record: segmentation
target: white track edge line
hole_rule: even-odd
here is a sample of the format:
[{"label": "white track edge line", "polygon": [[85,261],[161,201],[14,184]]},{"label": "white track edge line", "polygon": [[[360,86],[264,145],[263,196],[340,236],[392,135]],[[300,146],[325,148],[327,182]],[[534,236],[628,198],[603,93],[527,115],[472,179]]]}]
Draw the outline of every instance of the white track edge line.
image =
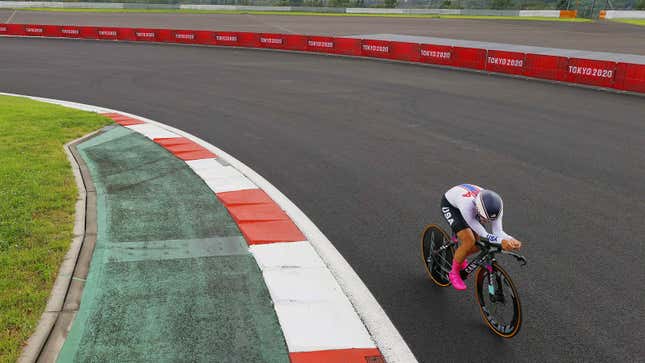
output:
[{"label": "white track edge line", "polygon": [[388,363],[412,363],[417,361],[413,354],[388,316],[364,283],[344,258],[335,248],[331,242],[305,214],[298,207],[273,185],[263,177],[231,155],[209,143],[191,134],[173,127],[144,117],[113,109],[73,102],[33,96],[0,92],[0,95],[17,96],[92,112],[114,112],[145,121],[192,140],[218,156],[237,169],[271,197],[287,214],[306,236],[313,247],[327,265],[332,274],[354,306],[359,316],[376,342],[377,346]]}]

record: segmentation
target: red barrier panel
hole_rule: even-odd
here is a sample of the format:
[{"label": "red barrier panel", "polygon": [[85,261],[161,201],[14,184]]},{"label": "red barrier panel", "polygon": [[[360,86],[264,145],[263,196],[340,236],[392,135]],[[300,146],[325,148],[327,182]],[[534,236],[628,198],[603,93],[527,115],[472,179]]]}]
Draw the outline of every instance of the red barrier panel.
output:
[{"label": "red barrier panel", "polygon": [[401,42],[391,42],[391,58],[398,60],[414,62],[418,62],[420,59],[420,48],[419,44],[415,43]]},{"label": "red barrier panel", "polygon": [[199,30],[201,31],[195,31],[196,38],[195,42],[196,44],[211,45],[215,45],[216,43],[215,36],[215,32],[211,31],[203,31]]},{"label": "red barrier panel", "polygon": [[43,36],[48,37],[61,37],[61,26],[55,25],[44,25],[43,28],[44,28],[44,32]]},{"label": "red barrier panel", "polygon": [[525,67],[525,54],[523,53],[495,50],[487,50],[486,67],[486,71],[493,72],[520,75],[524,73]]},{"label": "red barrier panel", "polygon": [[306,51],[328,53],[333,53],[336,48],[336,43],[335,38],[331,37],[315,36],[307,37],[306,46]]},{"label": "red barrier panel", "polygon": [[335,47],[333,53],[336,54],[352,56],[360,56],[362,53],[361,40],[353,38],[334,38],[334,43]]},{"label": "red barrier panel", "polygon": [[360,39],[319,36],[307,36],[306,51],[327,53],[343,55],[361,56],[361,41]]},{"label": "red barrier panel", "polygon": [[567,68],[567,75],[566,80],[569,82],[606,87],[612,87],[614,83],[616,67],[616,63],[608,61],[590,60],[586,59],[570,58]]},{"label": "red barrier panel", "polygon": [[459,67],[469,68],[473,69],[484,70],[486,65],[486,49],[469,48],[459,47],[454,47],[453,50],[454,61],[453,65]]},{"label": "red barrier panel", "polygon": [[157,41],[158,37],[158,31],[155,29],[138,28],[133,30],[134,34],[134,40],[141,41],[145,41],[152,42]]},{"label": "red barrier panel", "polygon": [[350,55],[357,56],[361,55],[361,40],[350,38],[342,38],[319,36],[311,36],[307,38],[306,51],[327,53],[343,55]]},{"label": "red barrier panel", "polygon": [[101,28],[96,28],[96,33],[97,39],[106,40],[118,40],[119,38],[119,33],[118,28],[99,27]]},{"label": "red barrier panel", "polygon": [[240,46],[240,38],[237,32],[214,32],[213,35],[214,44],[221,46]]},{"label": "red barrier panel", "polygon": [[136,41],[137,39],[135,33],[135,29],[131,28],[114,28],[117,30],[118,36],[118,40],[125,41]]},{"label": "red barrier panel", "polygon": [[0,24],[0,34],[7,35],[19,35],[23,36],[26,35],[23,24]]},{"label": "red barrier panel", "polygon": [[293,35],[289,34],[291,35],[286,35],[286,44],[285,42],[286,49],[296,51],[305,51],[307,47],[307,36],[299,35]]},{"label": "red barrier panel", "polygon": [[172,37],[171,42],[186,43],[188,43],[193,44],[197,42],[197,35],[195,31],[189,30],[175,30]]},{"label": "red barrier panel", "polygon": [[306,50],[307,46],[306,40],[307,40],[306,36],[296,35],[274,34],[263,33],[259,35],[259,40],[261,48],[280,49],[302,51]]},{"label": "red barrier panel", "polygon": [[645,93],[645,65],[640,64],[618,63],[616,69],[615,88],[623,90]]},{"label": "red barrier panel", "polygon": [[259,33],[240,32],[235,34],[237,34],[237,44],[235,45],[246,47],[256,47],[254,48],[260,47]]},{"label": "red barrier panel", "polygon": [[81,28],[80,28],[76,26],[69,26],[65,25],[65,26],[60,27],[60,35],[61,37],[70,38],[80,38],[81,36]]},{"label": "red barrier panel", "polygon": [[81,38],[86,39],[99,39],[98,33],[98,29],[95,27],[86,26],[82,26],[81,28],[80,26],[80,32]]},{"label": "red barrier panel", "polygon": [[76,26],[61,26],[59,31],[61,37],[76,38],[80,38],[81,36],[81,28]]},{"label": "red barrier panel", "polygon": [[281,34],[260,34],[259,39],[260,47],[265,48],[282,49],[286,49],[286,45],[287,41],[286,36]]},{"label": "red barrier panel", "polygon": [[25,24],[7,24],[9,31],[12,35],[17,35],[24,36],[28,35],[25,31]]},{"label": "red barrier panel", "polygon": [[362,56],[382,58],[391,58],[392,42],[388,41],[378,40],[361,40],[361,54]]},{"label": "red barrier panel", "polygon": [[170,42],[185,43],[192,44],[216,45],[215,35],[216,33],[212,31],[192,30],[176,30],[172,31],[172,35],[170,35]]},{"label": "red barrier panel", "polygon": [[45,28],[41,25],[25,25],[24,27],[24,31],[25,35],[30,36],[44,36],[45,30]]},{"label": "red barrier panel", "polygon": [[453,65],[453,47],[449,46],[438,45],[424,44],[420,44],[420,61],[425,63],[445,65]]},{"label": "red barrier panel", "polygon": [[552,80],[563,81],[566,79],[566,72],[568,64],[568,58],[564,57],[547,55],[534,54],[526,54],[525,63],[524,75],[528,77],[532,77]]},{"label": "red barrier panel", "polygon": [[169,29],[153,29],[156,33],[156,41],[159,42],[174,42],[175,40],[174,35],[174,31]]},{"label": "red barrier panel", "polygon": [[60,37],[60,26],[54,25],[43,25],[29,24],[23,26],[23,35],[29,36],[52,37]]}]

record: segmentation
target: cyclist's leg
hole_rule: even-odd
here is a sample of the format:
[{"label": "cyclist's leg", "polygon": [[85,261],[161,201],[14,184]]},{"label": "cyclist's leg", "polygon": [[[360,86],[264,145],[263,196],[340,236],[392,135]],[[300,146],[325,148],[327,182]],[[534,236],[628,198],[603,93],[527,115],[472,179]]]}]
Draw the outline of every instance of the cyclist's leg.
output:
[{"label": "cyclist's leg", "polygon": [[475,243],[475,237],[471,228],[465,228],[458,232],[457,231],[457,236],[461,243],[459,247],[455,252],[454,259],[457,263],[461,265],[468,255],[477,252],[478,248]]},{"label": "cyclist's leg", "polygon": [[458,263],[462,264],[467,256],[477,251],[474,234],[465,221],[458,208],[451,205],[445,197],[444,195],[441,202],[441,209],[443,217],[449,224],[453,232],[461,242],[460,246],[455,253],[454,258]]},{"label": "cyclist's leg", "polygon": [[442,215],[446,221],[450,226],[454,234],[456,234],[461,230],[468,227],[468,226],[460,212],[459,209],[451,205],[448,201],[444,195],[441,201],[441,209]]},{"label": "cyclist's leg", "polygon": [[[476,253],[480,251],[480,249],[475,243],[469,252],[468,255],[471,255]],[[475,238],[476,240],[476,237]]]},{"label": "cyclist's leg", "polygon": [[[465,259],[475,244],[473,232],[468,226],[460,212],[459,209],[451,205],[444,196],[441,203],[441,210],[444,217],[450,225],[452,230],[461,241],[461,245],[457,250],[453,259],[451,271],[448,275],[450,281],[455,289],[461,290],[465,290],[466,286],[461,277],[459,272],[462,268]],[[472,243],[470,243],[466,233],[470,233]]]}]

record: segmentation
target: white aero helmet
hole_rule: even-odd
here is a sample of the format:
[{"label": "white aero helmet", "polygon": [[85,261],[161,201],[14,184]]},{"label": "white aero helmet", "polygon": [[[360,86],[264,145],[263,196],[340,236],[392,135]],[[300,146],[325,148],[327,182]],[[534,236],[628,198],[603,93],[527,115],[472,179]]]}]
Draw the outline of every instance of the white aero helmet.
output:
[{"label": "white aero helmet", "polygon": [[487,221],[492,221],[498,218],[502,214],[503,208],[503,203],[501,198],[498,194],[493,191],[484,189],[480,191],[475,199],[475,203],[478,215],[483,219]]}]

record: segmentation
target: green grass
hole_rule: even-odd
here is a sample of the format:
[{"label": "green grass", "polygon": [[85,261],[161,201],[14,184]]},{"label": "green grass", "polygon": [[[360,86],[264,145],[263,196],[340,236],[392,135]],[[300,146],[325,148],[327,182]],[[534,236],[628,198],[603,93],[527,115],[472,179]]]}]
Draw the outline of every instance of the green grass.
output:
[{"label": "green grass", "polygon": [[71,243],[77,189],[69,163],[62,145],[111,122],[98,114],[79,111],[18,97],[0,96],[0,309],[0,362],[15,362],[25,341],[32,333],[44,309],[63,257]]},{"label": "green grass", "polygon": [[499,20],[518,20],[541,21],[587,22],[591,19],[584,19],[576,18],[572,19],[564,18],[534,17],[504,16],[483,16],[461,15],[421,14],[357,14],[337,13],[315,12],[279,11],[249,11],[209,10],[177,9],[98,9],[76,8],[26,8],[17,10],[38,11],[63,12],[83,12],[106,13],[168,13],[191,14],[223,14],[238,15],[242,14],[257,15],[278,15],[301,16],[321,16],[344,17],[384,17],[407,18],[466,19]]},{"label": "green grass", "polygon": [[611,19],[611,21],[622,22],[620,23],[625,23],[642,26],[645,26],[645,19]]}]

